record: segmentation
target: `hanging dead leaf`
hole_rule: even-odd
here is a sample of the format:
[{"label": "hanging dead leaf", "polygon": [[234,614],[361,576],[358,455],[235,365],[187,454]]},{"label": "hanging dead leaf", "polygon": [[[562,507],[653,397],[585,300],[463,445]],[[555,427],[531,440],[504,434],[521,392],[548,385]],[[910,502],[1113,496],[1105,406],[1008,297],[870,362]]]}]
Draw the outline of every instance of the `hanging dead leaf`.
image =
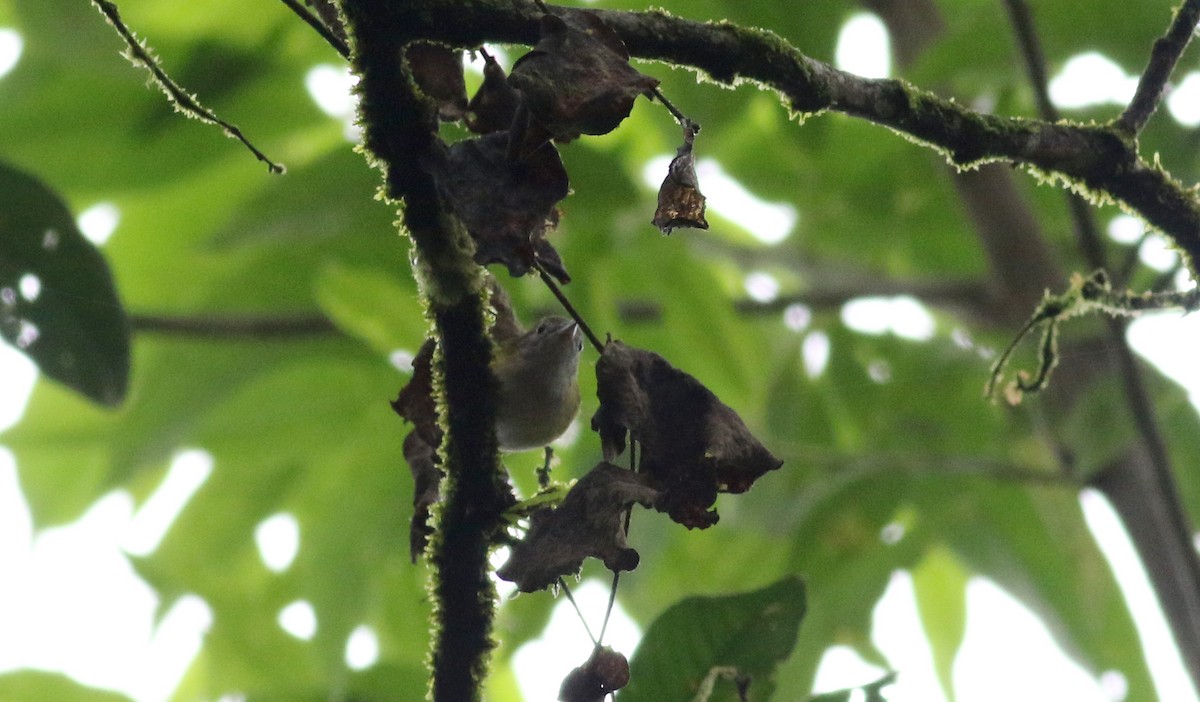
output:
[{"label": "hanging dead leaf", "polygon": [[492,133],[509,129],[513,121],[520,98],[519,93],[508,84],[506,75],[503,69],[489,53],[480,50],[485,62],[483,71],[484,77],[482,84],[470,101],[467,114],[467,126],[473,132],[480,134]]},{"label": "hanging dead leaf", "polygon": [[441,477],[437,453],[442,436],[432,389],[432,364],[437,342],[432,338],[426,340],[413,360],[413,375],[391,405],[396,413],[415,426],[406,437],[403,446],[404,456],[414,480],[414,513],[410,526],[410,554],[414,563],[423,552],[432,529],[428,524],[429,508],[440,499],[438,489]]},{"label": "hanging dead leaf", "polygon": [[667,175],[660,187],[658,198],[658,206],[652,223],[666,234],[670,234],[674,228],[683,227],[707,229],[708,224],[705,218],[706,199],[700,191],[695,170],[693,150],[693,143],[696,132],[695,126],[688,124],[684,129],[684,142],[677,151],[677,155],[670,163]]},{"label": "hanging dead leaf", "polygon": [[594,13],[586,11],[565,11],[561,14],[542,14],[539,43],[514,64],[508,83],[520,91],[532,116],[558,140],[570,140],[582,134],[599,135],[612,131],[628,116],[637,97],[654,89],[660,81],[639,72],[630,65],[628,51],[616,33]]},{"label": "hanging dead leaf", "polygon": [[414,42],[407,45],[405,52],[414,81],[423,93],[435,101],[438,106],[438,117],[444,121],[458,121],[464,119],[467,114],[468,106],[462,62],[462,52],[442,45],[425,42]]},{"label": "hanging dead leaf", "polygon": [[663,492],[655,503],[656,510],[667,512],[674,521],[689,527],[707,528],[719,519],[712,507],[718,492],[742,493],[764,474],[783,464],[754,438],[738,415],[695,378],[673,367],[660,355],[609,340],[596,367],[600,407],[592,419],[592,428],[600,433],[605,460],[611,461],[624,451],[627,433],[642,446],[640,470],[651,480],[649,484]]},{"label": "hanging dead leaf", "polygon": [[431,168],[439,190],[476,242],[475,261],[481,264],[504,263],[512,276],[522,276],[531,269],[535,261],[542,260],[555,267],[561,282],[569,281],[558,255],[544,238],[545,232],[557,225],[557,203],[569,193],[567,175],[557,150],[547,142],[519,162],[507,159],[508,132],[499,132],[454,143]]},{"label": "hanging dead leaf", "polygon": [[430,508],[440,500],[440,482],[443,474],[438,466],[437,448],[426,443],[418,431],[414,430],[406,436],[403,446],[403,452],[414,481],[413,514],[410,524],[410,558],[414,564],[424,552],[430,535],[435,531],[429,523]]},{"label": "hanging dead leaf", "polygon": [[530,592],[546,588],[563,576],[578,572],[585,558],[591,556],[602,560],[613,571],[632,570],[638,565],[639,553],[627,545],[624,524],[624,511],[634,503],[650,506],[659,496],[658,491],[648,486],[646,477],[603,461],[572,487],[560,506],[540,509],[530,517],[531,526],[525,537],[513,547],[509,559],[496,573],[499,577],[517,584],[520,591]]},{"label": "hanging dead leaf", "polygon": [[605,696],[623,688],[628,684],[630,676],[629,663],[624,655],[608,647],[597,646],[589,658],[583,665],[572,670],[564,679],[560,687],[558,698],[559,702],[602,702]]}]

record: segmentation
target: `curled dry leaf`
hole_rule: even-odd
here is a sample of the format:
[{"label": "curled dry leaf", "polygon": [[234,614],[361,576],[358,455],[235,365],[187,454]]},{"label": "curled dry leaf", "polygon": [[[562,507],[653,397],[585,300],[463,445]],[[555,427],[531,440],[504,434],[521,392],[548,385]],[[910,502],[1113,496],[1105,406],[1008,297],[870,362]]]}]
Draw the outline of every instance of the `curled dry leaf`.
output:
[{"label": "curled dry leaf", "polygon": [[481,51],[485,61],[483,82],[469,102],[466,123],[470,131],[480,134],[484,134],[507,130],[512,123],[520,100],[520,94],[508,84],[506,75],[503,69],[490,54]]},{"label": "curled dry leaf", "polygon": [[405,53],[413,78],[422,92],[438,104],[438,117],[444,121],[458,121],[464,119],[467,114],[468,106],[462,63],[462,52],[442,45],[425,42],[414,42],[406,46]]},{"label": "curled dry leaf", "polygon": [[556,204],[568,194],[567,174],[557,151],[551,143],[545,143],[521,160],[512,162],[507,158],[508,132],[499,132],[454,143],[431,168],[440,192],[476,242],[475,261],[481,264],[503,263],[514,277],[524,275],[539,261],[543,261],[561,282],[569,281],[560,259],[543,234],[557,224]]},{"label": "curled dry leaf", "polygon": [[414,564],[424,552],[433,529],[429,522],[430,508],[440,500],[440,482],[443,474],[438,466],[436,447],[426,443],[419,432],[415,430],[406,435],[403,446],[403,452],[410,469],[414,481],[413,514],[410,524],[410,558]]},{"label": "curled dry leaf", "polygon": [[560,702],[601,702],[605,696],[623,688],[628,684],[630,676],[629,663],[624,655],[608,647],[597,646],[590,657],[583,665],[572,670],[564,679],[560,687],[558,698]]},{"label": "curled dry leaf", "polygon": [[693,150],[693,143],[696,132],[695,126],[689,125],[684,128],[684,143],[679,147],[676,157],[671,161],[667,175],[660,187],[658,198],[658,206],[652,223],[667,235],[675,228],[684,227],[707,229],[708,224],[705,218],[706,197],[700,192],[695,169]]},{"label": "curled dry leaf", "polygon": [[640,471],[650,479],[650,485],[662,492],[654,507],[669,514],[674,521],[689,527],[707,528],[719,519],[712,507],[718,492],[742,493],[761,476],[783,464],[752,435],[738,415],[695,378],[673,367],[660,355],[610,340],[596,366],[600,407],[592,419],[592,428],[600,433],[605,459],[611,461],[625,449],[627,433],[642,446]]},{"label": "curled dry leaf", "polygon": [[514,64],[508,83],[521,92],[531,116],[558,140],[570,140],[582,134],[599,135],[612,131],[628,116],[638,95],[651,91],[658,85],[658,80],[640,73],[630,65],[628,51],[616,33],[594,13],[586,11],[568,11],[560,15],[547,13],[542,16],[539,43]]},{"label": "curled dry leaf", "polygon": [[410,526],[410,554],[414,563],[423,551],[432,530],[428,523],[430,507],[440,499],[439,488],[441,473],[438,467],[437,449],[443,434],[438,424],[437,411],[432,389],[432,361],[436,346],[435,339],[427,339],[412,362],[413,375],[391,405],[394,411],[415,427],[405,439],[402,450],[414,479],[414,512]]},{"label": "curled dry leaf", "polygon": [[561,506],[544,508],[532,513],[530,529],[523,539],[513,546],[509,560],[496,572],[499,577],[515,583],[521,592],[530,592],[546,588],[563,576],[576,573],[587,556],[600,558],[611,571],[633,570],[639,562],[638,552],[626,545],[623,514],[634,502],[648,507],[658,498],[659,492],[648,485],[646,477],[602,461],[570,489]]}]

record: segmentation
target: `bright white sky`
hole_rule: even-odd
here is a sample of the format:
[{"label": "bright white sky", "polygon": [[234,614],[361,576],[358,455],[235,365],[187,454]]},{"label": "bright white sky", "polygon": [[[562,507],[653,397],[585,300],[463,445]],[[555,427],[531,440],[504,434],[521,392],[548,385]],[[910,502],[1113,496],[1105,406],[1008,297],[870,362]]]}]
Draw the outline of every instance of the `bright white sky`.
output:
[{"label": "bright white sky", "polygon": [[[0,446],[0,574],[0,671],[26,667],[62,671],[87,684],[123,691],[139,702],[165,702],[198,649],[212,617],[207,605],[197,597],[182,598],[155,624],[156,595],[132,573],[125,555],[151,553],[182,506],[213,470],[212,458],[200,449],[181,450],[160,490],[136,511],[129,496],[117,491],[98,502],[75,524],[33,535],[12,455]],[[1124,680],[1113,670],[1096,678],[1069,661],[1034,615],[989,581],[975,577],[968,587],[968,635],[954,667],[955,691],[962,702],[1054,701],[1107,702],[1124,699]],[[1162,700],[1196,701],[1146,578],[1112,509],[1099,494],[1085,490],[1080,502],[1131,606]],[[892,702],[943,700],[913,602],[911,575],[898,571],[875,611],[874,641],[903,676],[890,692]],[[565,599],[559,602],[543,636],[516,653],[515,671],[530,700],[552,699],[563,674],[585,657],[591,645]],[[1200,346],[1200,318],[1163,313],[1133,323],[1129,339],[1136,350],[1190,391],[1194,404],[1200,402],[1200,381],[1192,351]],[[697,169],[713,210],[736,218],[768,245],[787,239],[802,215],[790,205],[759,200],[711,159],[701,159]],[[1125,102],[1136,79],[1099,53],[1087,53],[1070,60],[1050,84],[1052,99],[1063,108]],[[865,334],[886,333],[922,342],[937,333],[932,315],[913,298],[899,297],[855,300],[843,309],[843,323]],[[858,14],[846,23],[837,46],[836,65],[864,76],[888,77],[887,32],[873,15]],[[35,376],[32,364],[16,351],[0,344],[0,430],[18,421]],[[347,125],[347,138],[355,139],[349,77],[342,68],[316,66],[305,82],[317,105]],[[266,567],[285,571],[302,545],[294,518],[282,513],[265,521],[254,534]],[[882,674],[844,647],[829,650],[816,678],[819,691],[870,683]],[[828,336],[807,327],[812,315],[800,305],[786,313],[784,323],[804,336],[804,362],[810,376],[820,375],[831,352]],[[1200,125],[1200,73],[1187,73],[1167,101],[1168,113],[1184,125]],[[111,203],[98,203],[79,214],[80,228],[100,246],[119,230],[120,212]],[[310,604],[299,600],[281,609],[278,625],[299,639],[311,638],[320,624]],[[373,631],[362,629],[347,641],[346,660],[354,669],[371,666],[378,651]],[[576,588],[576,600],[596,628],[608,596],[603,585],[589,581]],[[618,606],[605,640],[630,653],[641,633]],[[22,43],[19,33],[0,27],[0,79],[19,66]],[[778,295],[780,285],[768,273],[752,272],[745,281],[747,293],[762,301]],[[1152,236],[1141,245],[1142,261],[1164,270],[1175,262],[1159,237]],[[1118,217],[1108,232],[1115,241],[1128,244],[1142,237],[1138,220]],[[647,163],[648,186],[656,187],[670,155],[664,155]]]}]

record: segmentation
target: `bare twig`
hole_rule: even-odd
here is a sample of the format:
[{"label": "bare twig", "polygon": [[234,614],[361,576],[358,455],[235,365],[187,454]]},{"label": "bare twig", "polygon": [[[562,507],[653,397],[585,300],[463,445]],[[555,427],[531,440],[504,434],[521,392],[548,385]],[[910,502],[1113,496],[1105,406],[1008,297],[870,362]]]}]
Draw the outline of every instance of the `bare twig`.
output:
[{"label": "bare twig", "polygon": [[573,596],[565,580],[560,576],[558,579],[558,585],[574,609],[588,636],[594,645],[598,645],[603,636],[603,630],[601,633],[601,639],[597,639],[593,634],[581,610]]},{"label": "bare twig", "polygon": [[1129,134],[1138,134],[1156,110],[1162,96],[1166,83],[1190,41],[1200,19],[1200,0],[1186,0],[1178,10],[1166,34],[1154,42],[1149,60],[1140,80],[1134,96],[1129,105],[1118,120],[1117,125]]},{"label": "bare twig", "polygon": [[146,68],[152,76],[154,81],[167,96],[177,110],[192,118],[221,127],[228,137],[238,140],[255,155],[257,159],[267,164],[269,172],[281,175],[286,170],[283,165],[275,163],[249,141],[236,126],[220,118],[174,82],[161,67],[149,48],[135,36],[121,18],[117,6],[108,0],[92,0],[97,7],[122,38],[127,46],[126,56],[134,65]]},{"label": "bare twig", "polygon": [[604,345],[585,322],[582,317],[569,301],[554,280],[545,270],[540,262],[535,261],[534,266],[537,270],[540,277],[584,333],[598,353],[603,353]]},{"label": "bare twig", "polygon": [[[1152,564],[1145,539],[1136,539],[1143,559],[1160,576],[1154,578],[1154,586],[1169,615],[1170,625],[1195,683],[1199,677],[1195,632],[1200,624],[1200,601],[1195,584],[1200,581],[1200,563],[1192,546],[1192,530],[1175,482],[1168,451],[1138,364],[1125,338],[1126,321],[1109,315],[1106,319],[1107,345],[1116,361],[1130,415],[1141,438],[1147,461],[1126,463],[1130,472],[1142,473],[1136,476],[1142,498],[1156,500],[1158,504],[1141,506],[1130,512],[1127,504],[1115,499],[1124,520],[1148,510],[1159,518],[1154,526],[1162,525],[1161,544],[1154,547],[1166,552]],[[1155,42],[1149,63],[1130,104],[1117,123],[1133,135],[1140,131],[1157,107],[1163,88],[1200,18],[1200,1],[1188,0],[1179,10],[1166,36]],[[1057,121],[1058,112],[1049,100],[1041,48],[1025,0],[1006,0],[1043,120]],[[1107,269],[1107,255],[1091,208],[1077,194],[1066,194],[1082,254],[1094,269]],[[1122,482],[1109,471],[1096,482],[1102,490]],[[1152,299],[1125,293],[1126,303],[1132,307]],[[1196,304],[1195,295],[1174,295],[1185,308]],[[1118,284],[1122,285],[1129,272],[1123,269]],[[1137,526],[1129,524],[1130,532],[1137,532]],[[1168,296],[1152,296],[1166,301]]]},{"label": "bare twig", "polygon": [[345,59],[350,60],[350,49],[346,41],[340,37],[318,17],[312,13],[297,0],[282,0],[284,4],[309,25],[323,38]]}]

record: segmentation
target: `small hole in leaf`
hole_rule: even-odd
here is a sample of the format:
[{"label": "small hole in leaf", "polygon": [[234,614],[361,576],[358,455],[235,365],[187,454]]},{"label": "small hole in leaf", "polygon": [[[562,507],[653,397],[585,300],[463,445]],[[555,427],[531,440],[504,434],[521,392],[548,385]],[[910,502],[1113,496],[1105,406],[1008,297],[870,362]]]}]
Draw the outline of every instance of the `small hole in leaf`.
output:
[{"label": "small hole in leaf", "polygon": [[20,278],[18,285],[22,296],[27,302],[35,302],[41,293],[41,282],[39,277],[31,273],[27,273]]},{"label": "small hole in leaf", "polygon": [[50,228],[45,230],[43,235],[42,246],[44,250],[53,252],[57,250],[60,242],[60,236],[56,229]]},{"label": "small hole in leaf", "polygon": [[906,531],[904,525],[898,522],[892,522],[885,525],[880,532],[880,541],[885,544],[892,545],[898,544],[904,536]]},{"label": "small hole in leaf", "polygon": [[747,275],[743,284],[748,295],[754,300],[761,303],[769,303],[778,297],[780,285],[776,277],[761,271],[756,271]]},{"label": "small hole in leaf", "polygon": [[806,373],[810,379],[815,379],[821,376],[825,370],[829,360],[831,348],[830,339],[824,332],[815,331],[808,334],[803,341],[801,350]]},{"label": "small hole in leaf", "polygon": [[277,619],[279,626],[286,632],[296,638],[305,641],[311,640],[317,629],[317,620],[315,611],[311,603],[306,600],[298,600],[290,603],[280,610]]},{"label": "small hole in leaf", "polygon": [[797,332],[802,332],[808,327],[812,319],[812,312],[806,305],[800,304],[793,304],[784,309],[783,316],[783,320],[786,327],[792,331]]},{"label": "small hole in leaf", "polygon": [[0,28],[0,78],[4,77],[14,69],[23,51],[23,39],[17,31],[7,28]]},{"label": "small hole in leaf", "polygon": [[35,324],[27,320],[23,319],[19,321],[19,329],[17,334],[16,343],[17,347],[21,349],[29,349],[37,340],[40,336],[40,330]]},{"label": "small hole in leaf", "polygon": [[1100,674],[1099,679],[1100,687],[1106,698],[1112,702],[1121,702],[1126,699],[1128,692],[1128,682],[1126,677],[1120,671],[1114,670],[1107,670]]},{"label": "small hole in leaf", "polygon": [[413,353],[406,349],[395,349],[389,355],[389,361],[393,367],[406,374],[410,374],[414,371],[412,364],[415,357]]},{"label": "small hole in leaf", "polygon": [[255,530],[255,539],[263,563],[270,571],[278,573],[283,572],[290,566],[298,552],[300,538],[299,525],[294,516],[288,513],[280,513],[263,520]]},{"label": "small hole in leaf", "polygon": [[115,231],[120,219],[120,210],[111,202],[101,202],[86,209],[77,216],[76,223],[80,231],[89,241],[98,246],[105,244]]},{"label": "small hole in leaf", "polygon": [[345,661],[348,667],[353,670],[363,670],[372,666],[377,662],[379,655],[379,645],[377,636],[372,628],[365,625],[361,625],[352,631],[347,641],[345,651]]}]

